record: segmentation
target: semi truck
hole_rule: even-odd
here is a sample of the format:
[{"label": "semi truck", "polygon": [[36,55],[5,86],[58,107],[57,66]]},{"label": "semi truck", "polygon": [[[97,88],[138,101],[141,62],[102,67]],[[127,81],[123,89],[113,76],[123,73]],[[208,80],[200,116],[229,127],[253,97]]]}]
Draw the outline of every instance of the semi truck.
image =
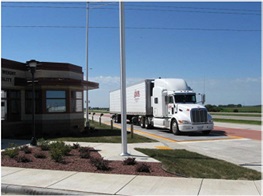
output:
[{"label": "semi truck", "polygon": [[[127,120],[144,128],[162,128],[167,129],[176,135],[178,135],[183,132],[189,132],[200,131],[205,134],[209,134],[213,128],[214,124],[211,116],[208,112],[204,105],[205,99],[205,95],[199,93],[201,102],[197,102],[196,94],[188,85],[184,79],[174,78],[160,78],[158,79],[146,79],[141,82],[137,83],[126,88],[126,108]],[[121,102],[120,89],[110,92],[110,112],[115,123],[120,123],[121,119]]]}]

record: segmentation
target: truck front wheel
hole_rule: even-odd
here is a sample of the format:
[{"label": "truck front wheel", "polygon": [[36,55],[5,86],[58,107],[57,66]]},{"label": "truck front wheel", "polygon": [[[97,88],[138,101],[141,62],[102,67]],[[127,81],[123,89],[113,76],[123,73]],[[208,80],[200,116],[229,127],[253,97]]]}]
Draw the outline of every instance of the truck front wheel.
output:
[{"label": "truck front wheel", "polygon": [[145,128],[147,129],[150,129],[151,127],[151,125],[148,117],[145,117],[145,122],[144,120],[145,124]]},{"label": "truck front wheel", "polygon": [[201,132],[205,135],[209,135],[211,131],[212,130],[205,130],[207,131],[203,131]]},{"label": "truck front wheel", "polygon": [[178,124],[176,120],[174,119],[171,124],[171,132],[175,135],[180,135],[181,132],[180,131],[178,127]]}]

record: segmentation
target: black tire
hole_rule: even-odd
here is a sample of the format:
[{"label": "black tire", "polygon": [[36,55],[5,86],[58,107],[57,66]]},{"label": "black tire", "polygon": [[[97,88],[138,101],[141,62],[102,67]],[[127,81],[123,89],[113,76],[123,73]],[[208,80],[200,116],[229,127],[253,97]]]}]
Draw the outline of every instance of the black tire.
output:
[{"label": "black tire", "polygon": [[146,118],[142,117],[140,119],[140,126],[143,128],[145,128],[145,119]]},{"label": "black tire", "polygon": [[209,135],[211,131],[212,130],[205,130],[207,131],[203,131],[201,132],[205,135]]},{"label": "black tire", "polygon": [[171,128],[171,132],[175,135],[180,135],[181,133],[179,129],[177,121],[174,119],[173,121],[172,119]]},{"label": "black tire", "polygon": [[151,126],[149,122],[149,119],[146,117],[144,122],[145,126],[146,129],[150,129]]},{"label": "black tire", "polygon": [[116,115],[116,123],[121,123],[121,115]]}]

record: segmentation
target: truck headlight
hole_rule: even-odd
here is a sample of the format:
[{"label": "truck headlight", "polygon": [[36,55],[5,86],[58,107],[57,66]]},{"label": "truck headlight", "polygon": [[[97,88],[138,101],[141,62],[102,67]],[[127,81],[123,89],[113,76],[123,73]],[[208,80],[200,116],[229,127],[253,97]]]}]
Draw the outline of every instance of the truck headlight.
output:
[{"label": "truck headlight", "polygon": [[214,120],[210,119],[209,118],[208,123],[212,124],[214,122],[212,121]]},{"label": "truck headlight", "polygon": [[190,124],[190,122],[186,120],[179,120],[178,122],[181,124]]}]

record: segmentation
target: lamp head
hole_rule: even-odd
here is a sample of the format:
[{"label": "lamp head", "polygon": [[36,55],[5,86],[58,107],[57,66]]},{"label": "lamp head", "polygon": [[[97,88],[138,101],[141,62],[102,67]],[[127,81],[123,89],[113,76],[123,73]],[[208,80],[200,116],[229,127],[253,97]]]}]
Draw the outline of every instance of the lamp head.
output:
[{"label": "lamp head", "polygon": [[31,61],[27,61],[26,64],[31,68],[36,68],[38,63],[38,61],[34,60],[29,60]]}]

